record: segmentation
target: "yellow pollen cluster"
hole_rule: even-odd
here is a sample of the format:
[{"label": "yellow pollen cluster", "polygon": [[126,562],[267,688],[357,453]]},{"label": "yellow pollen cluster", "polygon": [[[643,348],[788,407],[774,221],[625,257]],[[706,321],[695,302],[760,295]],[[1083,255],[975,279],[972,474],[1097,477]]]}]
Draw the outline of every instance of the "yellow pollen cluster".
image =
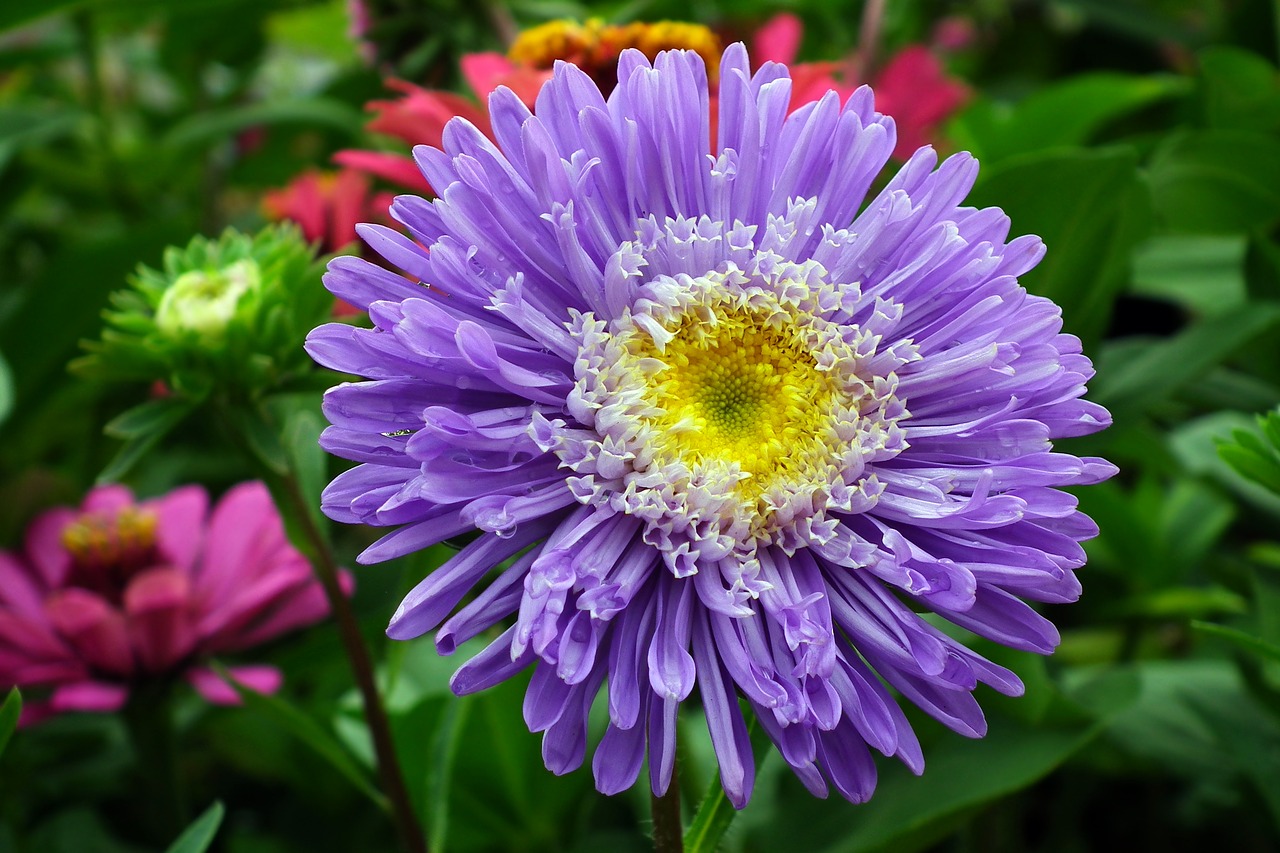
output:
[{"label": "yellow pollen cluster", "polygon": [[157,517],[154,513],[129,506],[113,516],[86,513],[67,526],[62,533],[62,542],[77,565],[90,568],[121,567],[145,560],[151,554],[156,542]]},{"label": "yellow pollen cluster", "polygon": [[737,487],[741,497],[752,502],[779,479],[788,479],[828,452],[825,429],[838,390],[829,372],[820,371],[811,354],[787,327],[774,328],[750,310],[721,310],[712,325],[697,319],[687,319],[660,353],[650,338],[637,338],[632,344],[638,356],[659,359],[667,367],[651,376],[650,399],[665,412],[653,421],[653,427],[667,435],[666,449],[692,463],[736,463],[748,477]]},{"label": "yellow pollen cluster", "polygon": [[703,58],[709,70],[717,68],[721,50],[718,37],[705,26],[673,21],[639,22],[623,25],[608,25],[599,19],[590,19],[584,23],[568,20],[553,21],[522,31],[508,51],[508,56],[514,62],[536,68],[551,68],[558,59],[576,64],[594,78],[612,73],[623,50],[630,48],[638,49],[652,61],[661,50],[684,49],[696,52]]}]

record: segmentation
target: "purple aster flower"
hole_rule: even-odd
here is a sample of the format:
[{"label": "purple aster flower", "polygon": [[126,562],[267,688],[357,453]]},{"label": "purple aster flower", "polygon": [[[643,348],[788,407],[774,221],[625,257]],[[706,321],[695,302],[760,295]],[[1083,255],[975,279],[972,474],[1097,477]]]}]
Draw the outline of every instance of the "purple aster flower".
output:
[{"label": "purple aster flower", "polygon": [[918,615],[925,609],[975,634],[1018,649],[1051,653],[1058,631],[1026,602],[1072,602],[1092,523],[1058,487],[1098,482],[1115,472],[1108,462],[1053,452],[1051,439],[1094,432],[1108,424],[1108,412],[1081,399],[1092,369],[1051,301],[1027,294],[1017,281],[1045,252],[1038,237],[1008,239],[1009,219],[999,210],[960,207],[977,174],[974,158],[920,149],[874,198],[865,197],[896,143],[893,120],[876,112],[866,86],[842,104],[834,93],[789,115],[790,81],[786,67],[769,63],[753,76],[740,44],[722,58],[714,147],[705,66],[695,54],[623,55],[617,88],[606,100],[579,68],[560,63],[531,112],[505,88],[489,100],[496,145],[463,119],[447,126],[443,151],[419,146],[416,161],[440,198],[398,197],[391,211],[413,238],[370,224],[362,236],[413,281],[349,256],[332,262],[325,282],[341,298],[368,309],[373,329],[327,324],[311,334],[307,348],[322,365],[368,378],[329,391],[324,447],[359,464],[328,486],[323,508],[336,521],[398,527],[363,553],[361,562],[384,561],[476,529],[480,534],[406,596],[388,630],[402,640],[433,631],[441,654],[497,626],[506,628],[453,676],[456,693],[479,691],[532,666],[523,712],[552,772],[566,773],[586,758],[588,708],[606,688],[609,722],[592,760],[598,789],[613,794],[634,784],[647,753],[652,790],[665,793],[672,773],[678,706],[697,690],[730,801],[745,805],[755,777],[741,696],[797,775],[816,794],[866,801],[876,784],[872,748],[921,772],[922,751],[891,689],[960,733],[980,737],[986,725],[972,692],[980,681],[1009,696],[1023,691],[1018,676],[978,655]]}]

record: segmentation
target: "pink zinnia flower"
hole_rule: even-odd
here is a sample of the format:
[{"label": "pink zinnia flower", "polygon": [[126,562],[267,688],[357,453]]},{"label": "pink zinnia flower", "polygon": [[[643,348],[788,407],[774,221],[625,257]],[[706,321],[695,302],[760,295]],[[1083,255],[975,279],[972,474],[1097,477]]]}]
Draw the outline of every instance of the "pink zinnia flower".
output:
[{"label": "pink zinnia flower", "polygon": [[[969,90],[963,83],[948,76],[938,59],[922,45],[910,45],[892,57],[869,82],[876,93],[877,108],[895,120],[897,141],[893,154],[897,159],[906,160],[918,148],[936,141],[938,127],[969,99]],[[783,13],[770,18],[754,35],[752,54],[759,61],[773,61],[789,65],[792,77],[791,111],[819,99],[830,90],[836,90],[844,101],[865,81],[847,79],[847,62],[794,63],[803,35],[803,24],[795,15]]]},{"label": "pink zinnia flower", "polygon": [[[36,699],[25,704],[24,723],[67,710],[111,712],[123,706],[132,685],[142,680],[182,674],[209,702],[235,704],[236,691],[202,663],[213,655],[241,651],[326,617],[329,605],[305,558],[288,543],[279,516],[264,485],[254,481],[232,488],[208,515],[208,494],[199,486],[185,486],[156,499],[138,503],[124,486],[105,486],[91,491],[80,508],[59,507],[42,514],[28,527],[23,554],[0,551],[0,688],[35,688]],[[282,681],[276,667],[256,665],[230,668],[235,679],[261,692],[274,692]]]}]

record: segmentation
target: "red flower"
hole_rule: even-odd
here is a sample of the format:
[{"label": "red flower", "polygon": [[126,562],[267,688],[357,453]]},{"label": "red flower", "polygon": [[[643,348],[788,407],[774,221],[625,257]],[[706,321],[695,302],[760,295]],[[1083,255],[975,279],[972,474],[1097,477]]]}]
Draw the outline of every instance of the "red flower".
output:
[{"label": "red flower", "polygon": [[269,219],[276,220],[288,219],[299,225],[306,240],[320,244],[323,253],[334,252],[357,240],[356,224],[369,221],[386,221],[386,213],[391,200],[391,193],[370,193],[370,178],[356,171],[322,172],[310,169],[300,174],[283,189],[267,191],[262,204]]},{"label": "red flower", "polygon": [[[877,110],[894,118],[897,132],[894,156],[905,161],[917,148],[936,141],[938,127],[968,99],[969,90],[963,83],[948,76],[938,60],[926,47],[912,44],[893,56],[870,81],[875,92]],[[830,90],[836,90],[845,100],[863,81],[846,80],[847,64],[842,62],[793,63],[803,35],[803,23],[795,16],[784,12],[767,21],[755,34],[751,54],[758,59],[789,64],[793,81],[791,110],[818,99]]]},{"label": "red flower", "polygon": [[[397,99],[372,101],[365,107],[376,115],[367,125],[370,130],[396,137],[411,145],[440,146],[445,125],[454,117],[465,118],[487,135],[491,135],[487,110],[480,105],[494,89],[501,85],[512,89],[531,109],[538,91],[551,72],[516,65],[496,52],[464,55],[461,64],[462,75],[477,99],[472,99],[452,92],[426,89],[403,80],[393,79],[387,81],[387,87],[403,94]],[[353,149],[337,152],[333,159],[342,166],[379,177],[391,183],[419,193],[430,193],[431,189],[410,156],[398,153]]]}]

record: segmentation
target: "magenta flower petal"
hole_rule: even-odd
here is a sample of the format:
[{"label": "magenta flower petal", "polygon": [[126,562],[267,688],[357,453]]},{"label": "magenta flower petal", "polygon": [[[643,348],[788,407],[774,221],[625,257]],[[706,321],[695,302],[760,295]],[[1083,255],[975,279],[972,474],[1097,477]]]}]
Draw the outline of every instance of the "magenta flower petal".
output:
[{"label": "magenta flower petal", "polygon": [[[222,705],[241,705],[242,700],[233,686],[214,670],[204,667],[199,667],[188,670],[186,677],[189,683],[210,703]],[[228,671],[233,679],[242,686],[263,694],[271,694],[277,692],[283,681],[283,676],[277,668],[263,665],[229,667]]]},{"label": "magenta flower petal", "polygon": [[145,571],[132,579],[124,592],[124,606],[128,624],[130,640],[142,668],[147,671],[158,673],[173,667],[194,649],[197,637],[191,614],[194,604],[190,577],[180,569],[164,567]]},{"label": "magenta flower petal", "polygon": [[261,560],[273,558],[275,553],[289,548],[278,516],[266,487],[257,482],[242,484],[230,490],[216,506],[209,521],[207,540],[202,562],[195,572],[197,594],[204,601],[214,603],[224,601],[238,592],[238,587],[257,574],[254,569]]},{"label": "magenta flower petal", "polygon": [[71,565],[71,559],[62,542],[62,532],[75,516],[75,512],[68,508],[57,508],[37,517],[28,528],[25,543],[27,557],[35,571],[34,578],[45,590],[54,588],[62,583]]},{"label": "magenta flower petal", "polygon": [[[281,594],[278,599],[257,613],[253,621],[236,634],[233,640],[226,643],[225,650],[232,651],[252,647],[316,622],[326,617],[329,612],[329,603],[324,591],[308,577],[297,582],[289,592]],[[338,576],[344,594],[350,595],[354,587],[351,575],[344,571]]]},{"label": "magenta flower petal", "polygon": [[482,98],[505,81],[503,80],[518,70],[505,55],[493,52],[465,53],[460,60],[459,66],[464,79],[471,91]]},{"label": "magenta flower petal", "polygon": [[81,677],[86,673],[86,666],[69,644],[56,633],[48,621],[42,604],[39,613],[23,614],[0,609],[0,672],[11,673],[12,684],[18,684]]},{"label": "magenta flower petal", "polygon": [[144,506],[158,515],[156,531],[157,549],[166,555],[168,564],[181,570],[184,574],[189,573],[203,545],[203,524],[208,511],[208,496],[205,490],[198,486],[187,486],[175,490],[154,501],[145,502]]},{"label": "magenta flower petal", "polygon": [[25,565],[9,554],[0,552],[0,606],[14,613],[32,616],[39,613],[42,608],[43,591],[29,574]]},{"label": "magenta flower petal", "polygon": [[99,712],[113,712],[122,708],[128,698],[128,691],[124,684],[85,680],[61,686],[54,690],[49,700],[50,711],[57,713],[72,711]]},{"label": "magenta flower petal", "polygon": [[76,587],[57,591],[46,600],[45,609],[50,623],[62,638],[73,647],[81,658],[92,667],[119,676],[130,676],[136,668],[124,614],[96,593]]},{"label": "magenta flower petal", "polygon": [[[248,578],[230,594],[217,601],[216,607],[201,615],[199,629],[208,650],[230,650],[245,645],[252,645],[270,636],[261,636],[250,642],[250,635],[261,622],[277,609],[286,610],[291,608],[295,594],[316,588],[308,565],[301,557],[275,563],[258,563],[272,566],[272,570],[257,578]],[[314,620],[316,614],[309,613]]]},{"label": "magenta flower petal", "polygon": [[132,492],[125,486],[113,484],[96,488],[87,495],[81,507],[82,512],[93,514],[111,515],[134,505]]}]

